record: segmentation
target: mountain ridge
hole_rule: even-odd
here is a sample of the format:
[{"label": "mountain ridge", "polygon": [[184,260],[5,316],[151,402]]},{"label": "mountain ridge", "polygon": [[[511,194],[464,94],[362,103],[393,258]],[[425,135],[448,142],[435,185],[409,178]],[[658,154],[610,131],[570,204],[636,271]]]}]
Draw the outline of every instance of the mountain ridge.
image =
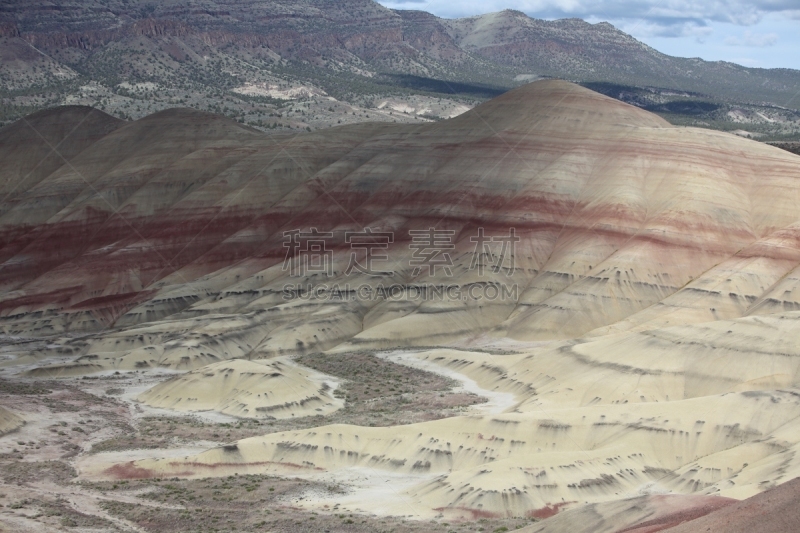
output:
[{"label": "mountain ridge", "polygon": [[[800,89],[800,71],[788,69],[752,69],[730,63],[668,57],[606,23],[591,24],[579,19],[544,21],[510,10],[461,19],[442,19],[422,11],[391,10],[369,0],[297,2],[293,0],[232,2],[203,0],[186,5],[142,0],[59,4],[55,8],[43,0],[8,6],[0,14],[4,37],[0,37],[0,53],[4,58],[0,81],[6,120],[41,107],[74,102],[91,105],[125,118],[140,117],[164,107],[186,105],[221,112],[262,129],[307,129],[370,120],[409,122],[444,118],[532,78],[561,78],[580,83],[616,83],[606,94],[657,111],[675,123],[744,131],[743,135],[800,135],[800,114],[787,106]],[[688,107],[657,108],[673,102],[688,102]]]}]

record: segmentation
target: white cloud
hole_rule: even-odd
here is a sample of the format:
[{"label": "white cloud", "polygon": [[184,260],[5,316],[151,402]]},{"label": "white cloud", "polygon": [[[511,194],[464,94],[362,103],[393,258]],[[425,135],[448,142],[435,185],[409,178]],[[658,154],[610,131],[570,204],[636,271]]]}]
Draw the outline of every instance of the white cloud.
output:
[{"label": "white cloud", "polygon": [[[618,28],[624,32],[642,39],[653,37],[682,38],[689,38],[693,39],[697,42],[704,42],[713,32],[712,27],[704,23],[700,23],[691,20],[669,25],[660,24],[643,19],[636,20],[627,20],[615,21]],[[599,22],[600,19],[591,18],[589,22]]]},{"label": "white cloud", "polygon": [[762,67],[762,62],[758,60],[752,58],[742,57],[734,57],[729,59],[727,61],[749,67]]},{"label": "white cloud", "polygon": [[761,34],[746,30],[742,36],[731,36],[725,39],[724,43],[729,46],[765,47],[772,46],[778,43],[779,38],[776,33],[769,33]]}]

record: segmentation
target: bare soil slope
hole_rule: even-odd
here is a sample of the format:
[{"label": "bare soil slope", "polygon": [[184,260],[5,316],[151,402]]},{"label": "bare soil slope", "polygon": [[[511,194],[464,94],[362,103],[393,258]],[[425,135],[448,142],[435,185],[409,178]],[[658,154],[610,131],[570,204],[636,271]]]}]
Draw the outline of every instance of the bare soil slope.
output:
[{"label": "bare soil slope", "polygon": [[[684,495],[707,511],[705,496],[744,499],[800,476],[800,329],[800,156],[728,134],[672,126],[657,116],[566,82],[545,81],[518,88],[449,121],[417,126],[370,124],[276,138],[215,115],[182,109],[161,112],[91,138],[66,162],[10,198],[1,218],[0,328],[7,337],[0,372],[24,380],[85,375],[85,382],[186,372],[165,383],[142,383],[137,393],[146,404],[179,411],[209,410],[246,419],[285,405],[287,417],[319,413],[318,426],[242,435],[236,443],[204,443],[190,453],[154,453],[86,466],[81,475],[96,481],[259,475],[299,476],[352,486],[347,494],[306,493],[294,503],[316,512],[335,509],[446,520],[541,518],[569,509],[662,494]],[[370,426],[326,418],[339,400],[305,369],[276,358],[305,355],[307,360],[398,348],[381,356],[460,380],[465,389],[490,401],[453,402],[459,416],[412,418],[410,424],[383,427],[376,421],[402,418],[370,416]],[[360,413],[423,400],[394,373],[350,389],[360,397]],[[389,234],[377,272],[354,269],[347,234],[366,230]],[[307,258],[286,239],[301,232],[324,240],[326,270],[292,269]],[[448,247],[437,268],[420,260],[418,234],[434,228]],[[476,247],[476,235],[509,236],[519,238],[512,250]],[[26,150],[9,150],[1,166],[29,168]],[[388,388],[397,404],[378,404],[367,385]],[[395,298],[371,297],[387,286],[396,287]],[[668,505],[655,514],[670,523]],[[419,298],[445,288],[441,297]]]}]

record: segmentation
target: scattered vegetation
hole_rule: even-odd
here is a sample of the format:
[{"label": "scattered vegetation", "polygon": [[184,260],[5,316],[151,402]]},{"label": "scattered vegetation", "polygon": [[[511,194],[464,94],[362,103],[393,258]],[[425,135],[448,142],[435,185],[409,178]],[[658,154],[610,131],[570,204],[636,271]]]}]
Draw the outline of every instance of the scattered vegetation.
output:
[{"label": "scattered vegetation", "polygon": [[[324,512],[303,511],[294,505],[309,492],[319,495],[337,496],[345,491],[341,486],[303,480],[254,475],[242,475],[196,480],[163,479],[99,483],[87,485],[112,497],[103,503],[104,508],[112,514],[130,521],[148,531],[163,533],[191,531],[196,532],[246,532],[269,531],[292,532],[322,531],[335,532],[390,532],[400,533],[490,531],[510,531],[532,523],[530,519],[512,518],[482,519],[478,522],[447,523],[435,521],[415,521],[396,518],[382,518],[339,511],[335,506]],[[142,493],[156,505],[151,506],[131,504],[112,499],[115,494]]]},{"label": "scattered vegetation", "polygon": [[592,82],[582,84],[593,90],[660,115],[672,124],[683,126],[701,127],[736,133],[742,136],[762,141],[788,141],[800,138],[800,111],[766,103],[754,103],[756,96],[750,102],[739,102],[707,94],[659,87],[638,87],[609,83]]},{"label": "scattered vegetation", "polygon": [[462,414],[469,406],[485,402],[485,398],[473,394],[452,391],[459,384],[453,380],[431,373],[386,361],[364,351],[337,355],[317,353],[297,357],[297,362],[321,372],[341,378],[343,382],[333,394],[346,402],[343,408],[326,416],[263,420],[241,419],[234,422],[212,422],[197,416],[148,416],[141,419],[136,428],[132,427],[110,439],[92,444],[91,453],[137,449],[163,448],[200,440],[231,442],[250,437],[276,432],[310,428],[328,424],[340,423],[367,426],[383,426],[407,424]]}]

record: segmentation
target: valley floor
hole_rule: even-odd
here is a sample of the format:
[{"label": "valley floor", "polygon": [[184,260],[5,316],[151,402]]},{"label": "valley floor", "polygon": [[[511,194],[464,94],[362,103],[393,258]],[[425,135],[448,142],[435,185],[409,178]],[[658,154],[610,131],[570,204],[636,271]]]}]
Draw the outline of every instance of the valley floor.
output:
[{"label": "valley floor", "polygon": [[[352,355],[350,366],[337,368],[343,379],[357,369],[370,378],[365,383],[348,381],[340,388],[349,400],[344,408],[326,416],[253,421],[208,412],[187,414],[149,407],[134,400],[137,394],[164,379],[163,373],[146,371],[52,380],[32,380],[8,375],[0,381],[0,403],[26,420],[23,426],[0,437],[0,532],[99,531],[178,532],[185,531],[384,531],[407,532],[444,531],[503,531],[531,523],[531,518],[493,518],[455,522],[409,519],[374,512],[382,501],[396,499],[398,492],[419,481],[420,476],[405,476],[365,469],[344,473],[307,476],[240,475],[192,480],[171,478],[113,481],[96,480],[85,474],[101,467],[148,458],[183,457],[249,437],[331,423],[390,426],[450,416],[491,405],[476,392],[484,392],[491,399],[497,396],[474,385],[465,387],[454,380],[458,374],[444,371],[447,377],[391,362],[398,357],[377,357],[365,353]],[[301,363],[325,371],[337,370],[330,356],[317,354],[300,358]],[[403,382],[403,392],[387,390]]]}]

